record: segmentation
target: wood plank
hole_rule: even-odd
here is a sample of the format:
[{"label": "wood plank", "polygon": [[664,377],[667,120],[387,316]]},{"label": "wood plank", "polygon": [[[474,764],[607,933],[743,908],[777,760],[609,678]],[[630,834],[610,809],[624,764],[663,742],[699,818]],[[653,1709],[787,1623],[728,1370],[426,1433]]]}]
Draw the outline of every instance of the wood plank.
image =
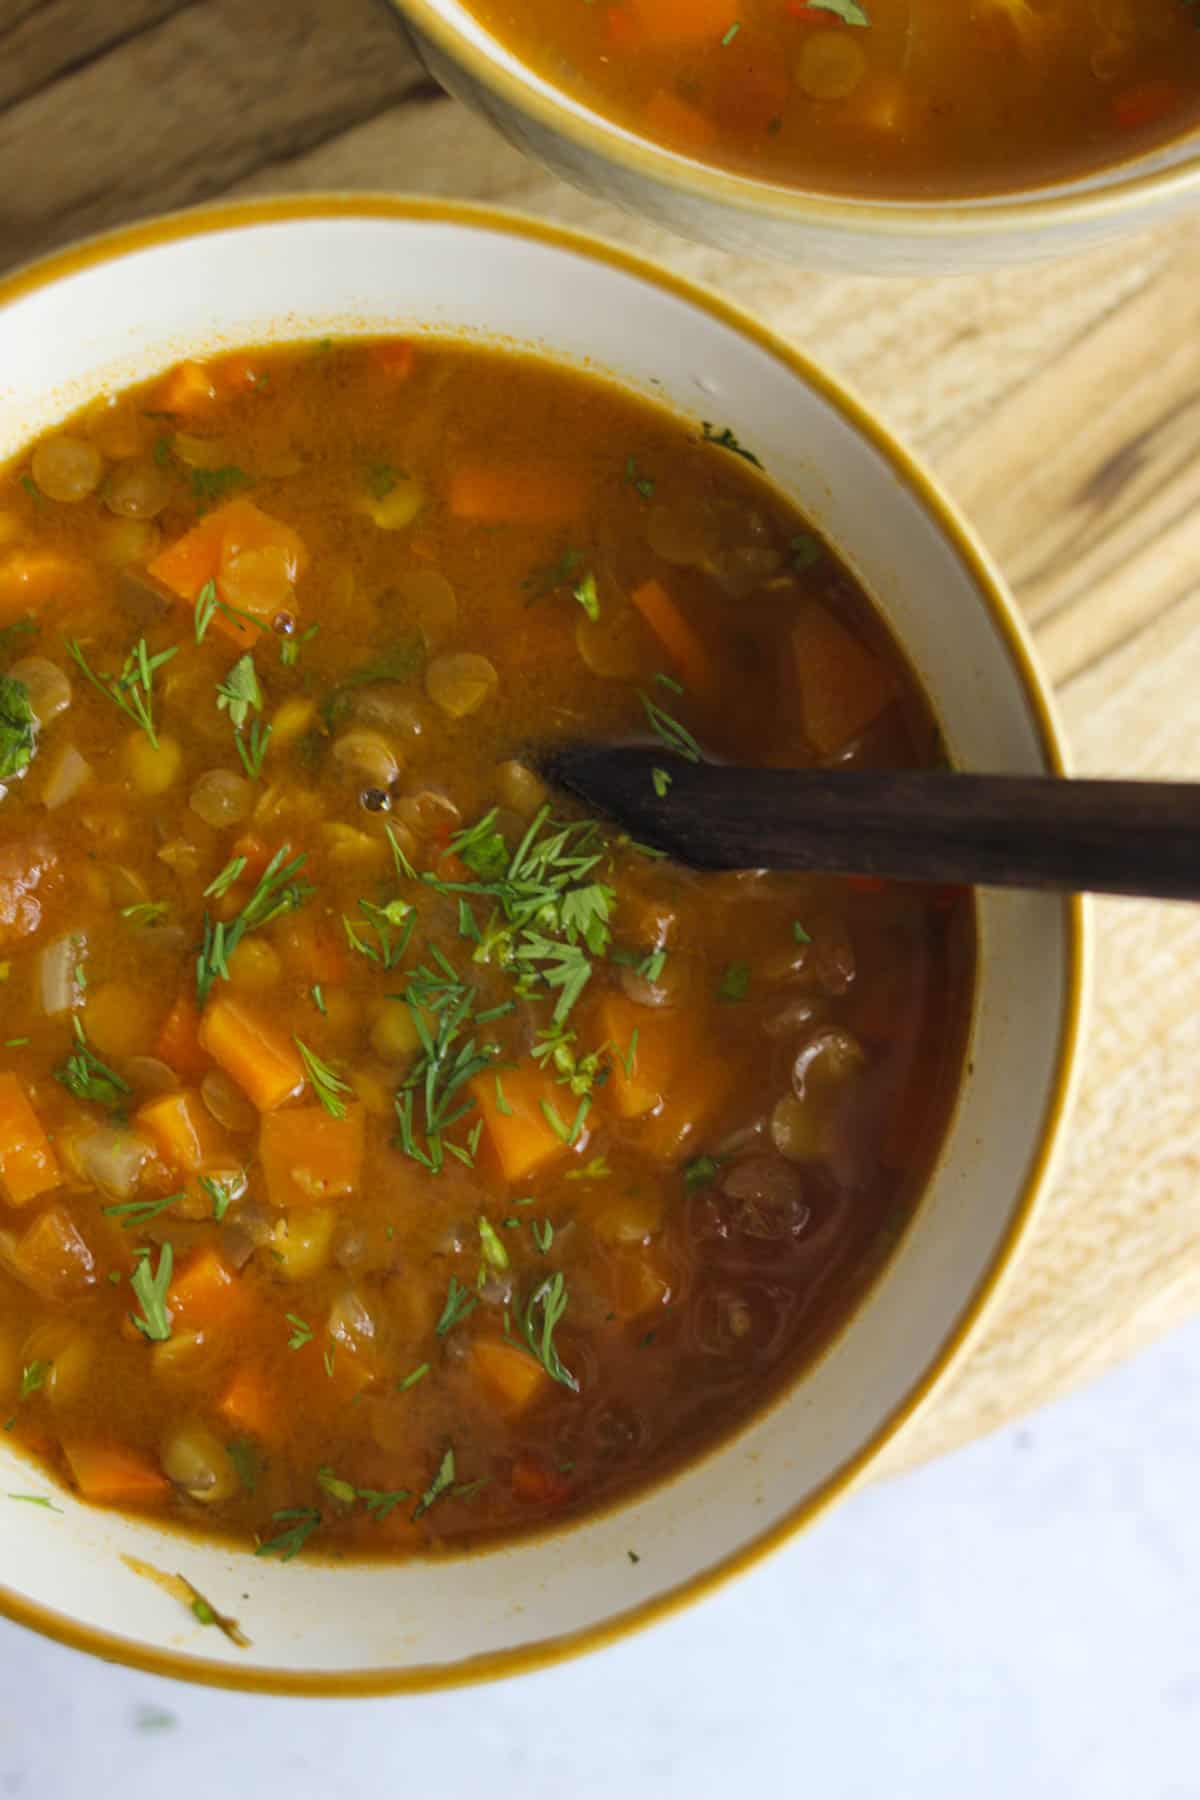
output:
[{"label": "wood plank", "polygon": [[21,98],[26,98],[102,53],[110,53],[141,31],[196,0],[100,0],[7,0],[0,7],[0,110]]},{"label": "wood plank", "polygon": [[[1098,903],[1094,1006],[1084,1054],[1083,1083],[1060,1176],[990,1327],[952,1382],[889,1454],[888,1469],[908,1466],[989,1430],[1103,1370],[1200,1310],[1200,1213],[1195,1206],[1200,1163],[1200,1115],[1195,1102],[1195,1076],[1200,1064],[1200,908],[1124,901]],[[1065,686],[1059,697],[1083,773],[1109,773],[1117,764],[1131,776],[1200,776],[1200,746],[1195,727],[1200,678],[1200,590]]]},{"label": "wood plank", "polygon": [[395,22],[372,0],[254,0],[209,0],[178,9],[158,24],[0,113],[0,169],[21,174],[0,184],[0,259],[15,263],[73,237],[214,195],[274,159],[321,142],[402,97],[424,79]]}]

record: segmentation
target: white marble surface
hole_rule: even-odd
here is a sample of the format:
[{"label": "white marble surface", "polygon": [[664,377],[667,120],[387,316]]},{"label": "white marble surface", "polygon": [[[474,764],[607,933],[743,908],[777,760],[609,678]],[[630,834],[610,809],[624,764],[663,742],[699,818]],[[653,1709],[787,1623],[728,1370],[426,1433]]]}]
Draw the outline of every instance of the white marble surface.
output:
[{"label": "white marble surface", "polygon": [[258,1800],[483,1800],[624,1800],[677,1795],[693,1800],[777,1791],[819,1800],[1200,1800],[1200,1322],[1087,1392],[948,1461],[885,1488],[865,1492],[749,1577],[672,1621],[600,1655],[530,1678],[444,1696],[364,1703],[271,1701],[196,1691],[94,1663],[8,1626],[0,1627],[0,1795],[65,1800],[145,1793],[187,1800],[246,1794]]}]

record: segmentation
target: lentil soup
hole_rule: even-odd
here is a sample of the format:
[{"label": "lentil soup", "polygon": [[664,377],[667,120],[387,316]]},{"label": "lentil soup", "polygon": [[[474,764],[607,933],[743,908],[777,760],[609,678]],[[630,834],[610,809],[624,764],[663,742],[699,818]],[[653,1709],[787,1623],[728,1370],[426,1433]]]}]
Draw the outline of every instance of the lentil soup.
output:
[{"label": "lentil soup", "polygon": [[674,151],[741,174],[804,189],[899,199],[996,193],[1079,178],[1152,149],[1200,125],[1200,11],[1193,0],[861,0],[596,0],[468,0],[480,23],[538,74],[617,124]]},{"label": "lentil soup", "polygon": [[369,341],[272,348],[179,365],[143,388],[101,400],[0,473],[0,1391],[6,1431],[87,1499],[234,1536],[285,1559],[308,1547],[401,1555],[515,1533],[616,1498],[710,1446],[794,1376],[844,1322],[917,1203],[960,1076],[973,981],[975,915],[969,894],[828,877],[698,874],[669,864],[542,789],[530,747],[576,735],[659,741],[663,792],[680,754],[786,765],[924,765],[942,754],[932,713],[895,645],[833,552],[768,485],[730,432],[685,423],[599,380],[520,355],[437,342]]}]

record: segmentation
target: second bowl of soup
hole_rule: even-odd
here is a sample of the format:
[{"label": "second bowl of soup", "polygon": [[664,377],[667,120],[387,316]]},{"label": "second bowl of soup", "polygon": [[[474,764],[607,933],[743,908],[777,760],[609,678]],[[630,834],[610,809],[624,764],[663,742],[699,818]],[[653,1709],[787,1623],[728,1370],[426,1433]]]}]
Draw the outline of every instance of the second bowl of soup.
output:
[{"label": "second bowl of soup", "polygon": [[716,0],[670,6],[632,0],[563,9],[543,0],[397,0],[433,73],[559,173],[696,237],[803,259],[891,270],[965,267],[1024,255],[1055,253],[1148,221],[1195,192],[1200,145],[1200,34],[1189,0],[1052,0],[979,0],[961,7],[911,0],[797,0],[786,6]]}]

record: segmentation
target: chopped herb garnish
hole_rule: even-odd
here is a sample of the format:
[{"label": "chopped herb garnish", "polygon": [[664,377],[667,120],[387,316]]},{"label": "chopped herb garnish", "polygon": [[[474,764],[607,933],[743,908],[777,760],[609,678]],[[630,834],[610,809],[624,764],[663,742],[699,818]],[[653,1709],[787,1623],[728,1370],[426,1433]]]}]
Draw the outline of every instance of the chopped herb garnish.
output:
[{"label": "chopped herb garnish", "polygon": [[412,1514],[413,1521],[418,1520],[454,1484],[456,1472],[454,1451],[452,1447],[448,1447],[443,1455],[436,1474],[422,1495]]},{"label": "chopped herb garnish", "polygon": [[589,620],[595,623],[599,621],[600,613],[600,604],[594,572],[588,571],[572,590],[572,596],[583,609]]},{"label": "chopped herb garnish", "polygon": [[823,10],[832,14],[847,25],[859,27],[869,27],[870,19],[864,7],[856,0],[805,0],[810,10]]},{"label": "chopped herb garnish", "polygon": [[509,1268],[509,1257],[507,1251],[491,1223],[485,1217],[479,1217],[478,1224],[482,1255],[485,1263],[490,1264],[495,1270],[504,1271]]},{"label": "chopped herb garnish", "polygon": [[568,584],[583,562],[583,553],[576,548],[566,548],[557,562],[535,570],[521,582],[521,588],[532,600],[540,598]]},{"label": "chopped herb garnish", "polygon": [[553,1227],[549,1220],[533,1220],[530,1226],[531,1236],[538,1251],[542,1254],[547,1254],[553,1241],[554,1233]]},{"label": "chopped herb garnish", "polygon": [[579,1392],[579,1381],[562,1363],[554,1339],[554,1333],[567,1309],[568,1295],[565,1280],[561,1272],[557,1272],[535,1288],[518,1319],[522,1339],[530,1353],[554,1380],[574,1392]]},{"label": "chopped herb garnish", "polygon": [[148,1254],[140,1258],[131,1278],[131,1286],[141,1308],[141,1315],[130,1315],[135,1326],[149,1341],[158,1342],[167,1340],[171,1334],[171,1316],[166,1304],[166,1298],[173,1270],[173,1249],[169,1242],[161,1246],[157,1270],[151,1271],[151,1258]]},{"label": "chopped herb garnish", "polygon": [[43,1386],[46,1376],[53,1365],[49,1361],[35,1360],[22,1368],[19,1397],[23,1401]]},{"label": "chopped herb garnish", "polygon": [[667,770],[657,766],[652,769],[652,782],[655,794],[660,799],[664,799],[669,791],[673,778]]},{"label": "chopped herb garnish", "polygon": [[234,1441],[226,1444],[226,1452],[244,1491],[251,1495],[255,1494],[260,1470],[258,1454],[253,1445],[243,1441]]},{"label": "chopped herb garnish", "polygon": [[37,1506],[56,1513],[60,1513],[64,1510],[55,1504],[47,1497],[21,1493],[9,1492],[6,1497],[13,1501],[21,1502]]},{"label": "chopped herb garnish", "polygon": [[742,458],[756,467],[762,468],[763,464],[756,455],[740,443],[733,431],[728,426],[718,431],[706,420],[702,425],[703,441],[724,449]]},{"label": "chopped herb garnish", "polygon": [[731,24],[723,35],[720,41],[722,47],[726,47],[731,43],[738,33],[740,29],[740,21],[736,21]]},{"label": "chopped herb garnish", "polygon": [[26,685],[14,677],[0,674],[0,781],[7,781],[22,772],[30,763],[35,753],[38,727]]},{"label": "chopped herb garnish", "polygon": [[502,1116],[509,1117],[513,1116],[513,1109],[506,1099],[499,1074],[495,1078],[495,1102],[497,1113]]},{"label": "chopped herb garnish", "polygon": [[169,904],[165,902],[142,902],[132,904],[120,909],[120,917],[138,924],[150,925],[160,923],[169,913]]},{"label": "chopped herb garnish", "polygon": [[312,1341],[314,1334],[311,1326],[296,1314],[289,1312],[285,1316],[286,1321],[292,1328],[288,1341],[288,1348],[293,1351],[300,1349]]},{"label": "chopped herb garnish", "polygon": [[653,730],[666,747],[691,762],[698,763],[702,760],[702,752],[695,738],[684,726],[643,692],[640,696],[647,719]]},{"label": "chopped herb garnish", "polygon": [[639,471],[635,458],[631,455],[627,458],[625,466],[625,481],[633,487],[640,497],[647,501],[653,498],[655,491],[655,481]]},{"label": "chopped herb garnish", "polygon": [[436,1335],[444,1336],[471,1313],[477,1304],[477,1296],[451,1276],[447,1296],[442,1312],[435,1327]]},{"label": "chopped herb garnish", "polygon": [[[246,933],[265,926],[280,916],[300,906],[314,891],[311,885],[293,880],[307,859],[303,853],[288,861],[290,845],[285,844],[271,860],[242,911],[231,923],[219,921],[214,925],[206,911],[202,947],[197,960],[197,984],[200,1003],[204,1005],[215,978],[229,980],[228,959]],[[237,858],[205,890],[206,895],[223,893],[238,877],[245,866],[245,858]]]},{"label": "chopped herb garnish", "polygon": [[357,1493],[358,1497],[364,1504],[369,1517],[376,1522],[382,1522],[399,1505],[411,1497],[409,1489],[379,1490],[367,1488],[358,1488]]},{"label": "chopped herb garnish", "polygon": [[346,1103],[341,1096],[349,1094],[354,1090],[344,1081],[297,1036],[293,1033],[293,1039],[300,1053],[305,1070],[316,1097],[327,1112],[336,1119],[345,1119],[347,1112]]},{"label": "chopped herb garnish", "polygon": [[426,1362],[420,1364],[395,1384],[397,1391],[404,1392],[412,1388],[429,1373],[430,1365]]},{"label": "chopped herb garnish", "polygon": [[717,998],[725,1002],[739,1002],[745,999],[750,985],[750,967],[744,962],[735,962],[728,965],[718,986]]},{"label": "chopped herb garnish", "polygon": [[117,1110],[123,1106],[130,1091],[129,1084],[115,1071],[102,1062],[90,1048],[83,1025],[77,1015],[72,1018],[76,1047],[63,1065],[54,1071],[55,1077],[76,1098]]},{"label": "chopped herb garnish", "polygon": [[374,499],[383,500],[393,491],[399,478],[398,472],[392,464],[385,460],[376,460],[367,464],[364,473],[364,480],[367,490]]},{"label": "chopped herb garnish", "polygon": [[358,1497],[356,1488],[353,1484],[336,1475],[331,1468],[324,1466],[317,1469],[316,1478],[318,1486],[333,1499],[343,1505],[352,1506]]},{"label": "chopped herb garnish", "polygon": [[425,638],[419,630],[407,634],[366,662],[343,676],[330,691],[322,706],[322,716],[326,725],[332,728],[338,723],[350,706],[350,695],[357,688],[379,682],[408,682],[421,672],[426,658]]},{"label": "chopped herb garnish", "polygon": [[201,1186],[208,1195],[213,1204],[213,1218],[218,1222],[223,1220],[234,1196],[230,1186],[211,1176],[201,1175],[199,1179]]},{"label": "chopped herb garnish", "polygon": [[282,1562],[291,1560],[304,1546],[321,1524],[321,1514],[315,1507],[282,1509],[272,1513],[272,1520],[285,1526],[276,1536],[257,1545],[255,1554],[259,1556],[278,1556]]},{"label": "chopped herb garnish", "polygon": [[710,1155],[705,1154],[694,1158],[685,1165],[683,1170],[684,1188],[687,1193],[691,1193],[711,1185],[717,1175],[719,1166],[718,1161]]},{"label": "chopped herb garnish", "polygon": [[90,683],[144,731],[153,749],[159,748],[153,720],[153,678],[156,671],[177,654],[178,645],[151,656],[143,636],[127,656],[119,676],[98,673],[92,669],[77,639],[66,640],[66,649]]},{"label": "chopped herb garnish", "polygon": [[224,679],[217,683],[217,710],[227,711],[236,733],[241,733],[247,724],[251,711],[260,712],[263,704],[263,696],[252,654],[247,652],[231,668]]},{"label": "chopped herb garnish", "polygon": [[611,1178],[612,1171],[604,1156],[596,1156],[581,1168],[567,1172],[566,1178],[570,1180],[594,1180]]},{"label": "chopped herb garnish", "polygon": [[229,465],[213,469],[191,468],[190,475],[193,496],[201,505],[201,509],[206,510],[232,494],[253,485],[253,478],[237,466]]},{"label": "chopped herb garnish", "polygon": [[240,877],[247,865],[247,858],[243,855],[233,858],[203,890],[204,897],[222,897]]},{"label": "chopped herb garnish", "polygon": [[162,1198],[142,1201],[138,1200],[108,1205],[101,1209],[104,1215],[117,1218],[124,1229],[132,1229],[144,1225],[186,1197],[183,1189]]},{"label": "chopped herb garnish", "polygon": [[811,534],[805,533],[796,535],[790,540],[791,564],[793,571],[801,573],[812,567],[822,559],[823,547],[819,539]]},{"label": "chopped herb garnish", "polygon": [[793,921],[792,927],[793,937],[796,943],[804,945],[811,944],[812,940],[811,936],[799,921]]}]

